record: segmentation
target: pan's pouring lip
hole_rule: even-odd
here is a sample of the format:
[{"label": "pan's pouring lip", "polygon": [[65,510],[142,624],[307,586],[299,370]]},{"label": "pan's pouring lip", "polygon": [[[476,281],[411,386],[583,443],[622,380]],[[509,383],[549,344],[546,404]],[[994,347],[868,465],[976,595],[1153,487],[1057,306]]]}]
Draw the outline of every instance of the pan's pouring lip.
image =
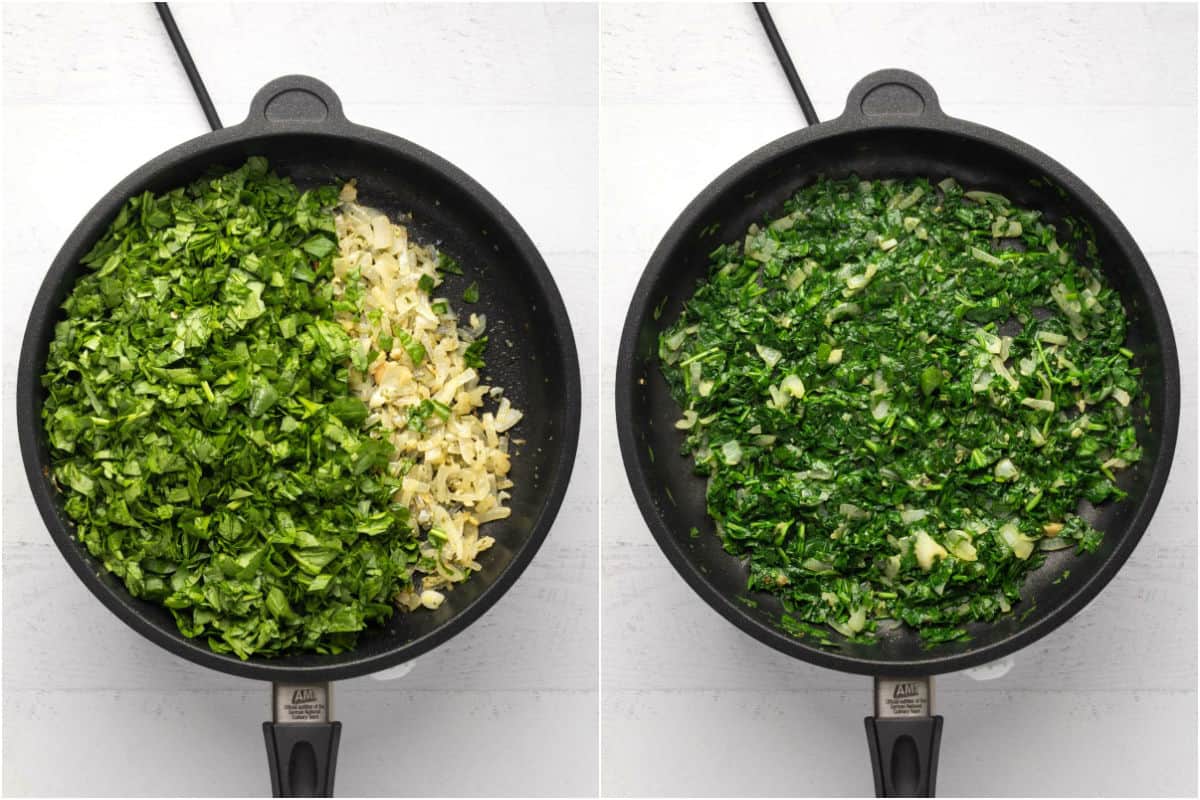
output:
[{"label": "pan's pouring lip", "polygon": [[[326,84],[307,76],[293,75],[273,80],[256,93],[246,122],[200,135],[163,152],[131,173],[98,201],[69,235],[48,270],[32,306],[24,334],[18,365],[16,398],[19,442],[28,483],[46,528],[69,565],[86,586],[112,612],[139,633],[166,650],[201,665],[246,678],[266,680],[340,680],[379,671],[417,657],[460,633],[490,609],[524,571],[548,534],[566,494],[578,444],[582,403],[578,354],[566,306],[543,257],[519,223],[495,197],[462,170],[431,151],[395,135],[350,122],[342,115],[340,99]],[[420,164],[449,186],[470,197],[488,221],[489,229],[506,234],[512,245],[512,258],[528,268],[538,295],[538,303],[549,317],[562,370],[561,391],[562,429],[555,432],[556,458],[543,466],[543,480],[551,483],[544,502],[530,522],[530,535],[493,579],[462,611],[422,635],[368,656],[354,650],[332,656],[304,656],[313,662],[291,666],[269,658],[242,659],[210,650],[205,644],[160,627],[132,604],[124,586],[112,586],[105,572],[87,555],[73,534],[74,526],[60,514],[54,499],[55,490],[43,472],[47,464],[39,438],[41,427],[36,391],[45,359],[44,347],[39,348],[40,332],[57,313],[53,297],[93,235],[97,218],[108,223],[124,202],[168,169],[211,155],[234,142],[267,144],[273,137],[316,136],[373,146]],[[272,100],[290,93],[317,97],[324,106],[324,113],[314,113],[311,99],[291,107],[305,118],[279,119],[265,113]]]},{"label": "pan's pouring lip", "polygon": [[[714,610],[755,639],[786,654],[823,667],[859,674],[907,676],[951,672],[994,661],[1048,634],[1087,605],[1118,572],[1146,530],[1163,493],[1175,450],[1180,408],[1180,380],[1176,345],[1165,302],[1143,253],[1114,212],[1082,180],[1040,150],[1000,131],[942,114],[931,86],[917,75],[901,70],[884,70],[865,77],[850,93],[846,113],[832,120],[788,134],[750,153],[718,176],[693,199],[666,232],[650,258],[631,299],[619,342],[614,397],[618,440],[630,488],[652,535],[676,571]],[[638,439],[640,420],[635,396],[647,382],[653,353],[643,360],[640,346],[656,304],[664,293],[659,287],[685,240],[704,226],[707,209],[757,170],[770,169],[774,162],[819,142],[868,130],[901,133],[932,132],[995,148],[1030,163],[1094,214],[1118,245],[1146,297],[1163,364],[1161,424],[1161,445],[1146,487],[1119,542],[1093,574],[1060,604],[1009,636],[982,646],[940,655],[932,648],[929,656],[904,660],[851,656],[817,647],[775,628],[720,591],[688,556],[682,532],[673,530],[664,519]],[[900,83],[923,95],[922,113],[874,119],[850,113],[853,102],[862,102],[875,87]]]}]

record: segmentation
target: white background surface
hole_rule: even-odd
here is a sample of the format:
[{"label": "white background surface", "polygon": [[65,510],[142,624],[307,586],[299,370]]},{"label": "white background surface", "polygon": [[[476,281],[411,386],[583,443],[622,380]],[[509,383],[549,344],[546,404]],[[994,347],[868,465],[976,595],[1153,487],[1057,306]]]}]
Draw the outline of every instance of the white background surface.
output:
[{"label": "white background surface", "polygon": [[[938,679],[938,709],[945,717],[938,788],[942,795],[1195,795],[1196,785],[1196,39],[1195,6],[869,5],[773,5],[774,16],[822,119],[840,115],[850,86],[876,68],[907,67],[933,83],[946,112],[1004,130],[1058,158],[1100,194],[1125,222],[1148,257],[1170,307],[1184,375],[1181,427],[1173,471],[1155,520],[1125,568],[1090,606],[1060,629],[1021,652],[1008,676],[982,684],[960,674]],[[751,150],[804,124],[750,6],[604,6],[602,10],[602,320],[603,601],[603,790],[610,795],[864,795],[872,790],[862,719],[870,710],[869,680],[808,666],[759,644],[711,611],[676,574],[652,540],[628,490],[614,434],[612,380],[619,329],[636,281],[659,239],[682,209],[710,180]]]},{"label": "white background surface", "polygon": [[[871,704],[866,680],[808,666],[755,643],[708,609],[676,575],[649,536],[628,490],[613,434],[612,377],[617,337],[631,291],[655,243],[686,203],[711,179],[745,153],[803,123],[748,6],[603,8],[602,198],[601,369],[597,370],[595,11],[590,7],[374,7],[179,5],[176,15],[226,124],[240,121],[256,88],[290,71],[314,74],[337,89],[350,119],[408,137],[448,158],[487,186],[519,219],[550,263],[572,316],[583,370],[585,414],[572,486],[553,533],[521,581],[483,619],[391,684],[362,679],[337,684],[337,716],[345,722],[338,778],[339,794],[593,794],[596,790],[596,475],[603,457],[605,794],[866,794],[871,788],[861,719]],[[1008,676],[983,684],[959,674],[938,680],[939,711],[947,717],[939,781],[943,795],[1194,795],[1196,791],[1196,288],[1195,9],[1187,5],[1105,7],[778,5],[773,11],[823,119],[840,114],[848,88],[874,68],[905,66],[932,81],[947,112],[1000,128],[1059,158],[1106,198],[1146,252],[1170,306],[1184,366],[1183,413],[1175,467],[1156,518],[1128,565],[1093,604],[1057,632],[1019,653]],[[195,667],[146,643],[93,600],[50,544],[26,488],[13,432],[14,365],[29,304],[54,253],[73,225],[110,186],[153,155],[204,130],[206,125],[150,6],[85,7],[3,7],[4,82],[3,403],[4,794],[265,794],[268,788],[259,725],[269,714],[266,686]],[[595,452],[597,413],[603,433],[601,454]]]},{"label": "white background surface", "polygon": [[[409,138],[457,164],[495,194],[526,229],[550,265],[572,317],[583,373],[584,423],[570,489],[551,535],[519,582],[484,618],[450,642],[419,660],[410,676],[386,684],[368,677],[335,685],[336,714],[344,723],[336,785],[340,795],[577,795],[597,792],[597,643],[596,432],[597,362],[596,106],[597,14],[595,7],[179,5],[175,15],[226,125],[242,120],[255,91],[270,79],[293,72],[315,75],[338,91],[349,119]],[[27,490],[14,433],[15,365],[28,308],[52,257],[77,221],[112,185],[151,157],[208,129],[151,5],[3,7],[4,82],[3,403],[4,795],[269,795],[261,722],[269,718],[269,687],[194,666],[146,642],[93,599],[53,547]]]}]

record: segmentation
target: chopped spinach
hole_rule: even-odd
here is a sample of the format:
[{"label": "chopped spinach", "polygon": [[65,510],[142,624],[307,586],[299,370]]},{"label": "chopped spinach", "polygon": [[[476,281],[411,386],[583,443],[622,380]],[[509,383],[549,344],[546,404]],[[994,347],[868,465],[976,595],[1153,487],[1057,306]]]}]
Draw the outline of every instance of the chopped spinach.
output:
[{"label": "chopped spinach", "polygon": [[683,412],[684,452],[708,480],[707,507],[727,551],[749,563],[749,589],[777,594],[788,612],[780,624],[795,635],[818,637],[824,624],[855,640],[870,640],[880,620],[893,619],[919,630],[927,644],[964,638],[966,622],[994,620],[1018,603],[1024,578],[1053,549],[1094,551],[1102,537],[1079,513],[1083,502],[1098,504],[1124,498],[1114,473],[1141,460],[1130,399],[1140,398],[1139,371],[1125,348],[1126,320],[1120,298],[1102,276],[1091,231],[1074,224],[1066,246],[1038,212],[1019,208],[997,193],[964,190],[953,180],[868,181],[819,179],[785,203],[785,216],[752,226],[742,241],[722,245],[712,252],[710,272],[658,343],[662,370]]},{"label": "chopped spinach", "polygon": [[[392,595],[407,585],[419,555],[406,508],[392,501],[401,480],[385,471],[393,447],[362,430],[368,409],[348,389],[348,363],[366,356],[334,318],[335,310],[361,308],[361,292],[349,286],[340,306],[333,298],[330,261],[337,248],[332,209],[339,195],[336,185],[305,191],[271,173],[265,160],[252,157],[244,166],[159,195],[146,192],[130,200],[82,262],[90,271],[78,280],[65,302],[41,379],[47,394],[42,416],[55,480],[82,544],[135,595],[170,608],[181,632],[242,658],[296,651],[335,653],[352,647],[360,630],[393,614]],[[415,363],[424,356],[405,342]]]},{"label": "chopped spinach", "polygon": [[444,273],[458,275],[464,275],[463,271],[456,259],[441,251],[438,255],[438,270]]},{"label": "chopped spinach", "polygon": [[466,349],[464,353],[464,361],[466,366],[477,369],[481,369],[485,366],[485,362],[483,354],[488,342],[488,337],[484,335],[472,342]]}]

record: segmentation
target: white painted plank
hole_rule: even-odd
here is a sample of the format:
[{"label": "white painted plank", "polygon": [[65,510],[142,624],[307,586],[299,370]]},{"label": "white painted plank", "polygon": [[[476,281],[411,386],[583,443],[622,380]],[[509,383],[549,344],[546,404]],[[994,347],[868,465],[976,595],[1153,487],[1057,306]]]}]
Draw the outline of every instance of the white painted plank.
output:
[{"label": "white painted plank", "polygon": [[[1032,106],[1193,106],[1196,89],[1195,56],[1196,8],[1185,4],[851,3],[777,3],[771,12],[822,119],[841,112],[848,89],[871,70],[900,66],[924,76],[946,99],[980,97],[1011,106],[1016,114]],[[733,103],[795,103],[752,10],[746,4],[645,4],[605,4],[602,11],[602,84],[605,103],[709,104],[718,117]]]},{"label": "white painted plank", "polygon": [[[862,718],[871,712],[870,693],[862,689],[842,691],[666,692],[604,692],[602,788],[606,796],[716,797],[868,796],[874,793]],[[936,787],[941,796],[1111,797],[1195,796],[1196,692],[959,692],[939,690],[936,712],[945,717]]]},{"label": "white painted plank", "polygon": [[[270,786],[261,724],[270,718],[269,691],[6,691],[4,696],[4,796],[172,797],[177,796],[269,796]],[[362,692],[354,682],[335,687],[335,718],[343,723],[335,787],[338,796],[596,796],[597,708],[595,691],[555,692],[420,691],[399,687],[387,692]]]},{"label": "white painted plank", "polygon": [[[251,93],[271,79],[293,73],[310,74],[333,86],[348,107],[352,102],[391,105],[400,102],[457,106],[496,103],[497,99],[529,105],[594,105],[597,82],[597,10],[594,4],[563,5],[465,4],[448,10],[436,4],[358,4],[339,9],[317,3],[180,3],[172,11],[225,124],[242,119]],[[102,114],[112,103],[181,104],[181,119],[202,127],[204,120],[153,7],[145,4],[79,4],[58,7],[34,3],[6,4],[4,26],[6,79],[4,89],[6,104],[61,102],[90,106]]]}]

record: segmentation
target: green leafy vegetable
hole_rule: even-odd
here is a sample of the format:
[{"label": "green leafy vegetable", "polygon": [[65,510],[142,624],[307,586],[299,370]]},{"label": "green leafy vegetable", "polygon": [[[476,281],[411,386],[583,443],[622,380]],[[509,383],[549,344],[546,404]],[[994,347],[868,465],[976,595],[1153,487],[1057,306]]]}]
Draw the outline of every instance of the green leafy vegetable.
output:
[{"label": "green leafy vegetable", "polygon": [[468,346],[464,354],[464,361],[466,366],[477,369],[482,369],[485,365],[483,354],[486,348],[488,340],[488,336],[481,336]]},{"label": "green leafy vegetable", "polygon": [[708,482],[707,507],[728,552],[749,562],[749,588],[779,595],[788,613],[780,624],[794,634],[822,638],[820,625],[857,640],[869,640],[881,619],[897,620],[919,630],[928,643],[963,638],[967,622],[994,620],[1017,604],[1025,576],[1055,549],[1096,550],[1102,537],[1083,517],[1087,505],[1123,499],[1114,475],[1141,459],[1130,400],[1140,397],[1139,371],[1124,348],[1126,321],[1120,298],[1104,281],[1089,231],[1074,225],[1069,250],[1035,211],[1020,209],[996,193],[963,192],[956,182],[846,180],[820,180],[785,203],[786,216],[751,227],[743,240],[714,250],[710,274],[658,342],[663,373],[683,412],[684,448]]},{"label": "green leafy vegetable", "polygon": [[463,291],[463,300],[468,303],[477,303],[480,297],[480,290],[477,282],[473,282]]},{"label": "green leafy vegetable", "polygon": [[295,651],[338,652],[354,646],[358,631],[393,614],[392,596],[408,585],[419,554],[405,507],[392,502],[400,480],[384,471],[393,448],[362,429],[368,410],[348,389],[348,361],[366,355],[335,320],[330,261],[337,248],[332,211],[339,190],[331,185],[304,192],[269,172],[265,159],[252,158],[241,168],[156,196],[148,192],[131,199],[83,261],[88,270],[65,301],[42,378],[47,394],[43,417],[55,480],[82,542],[134,595],[169,607],[182,633],[243,658]]},{"label": "green leafy vegetable", "polygon": [[427,354],[424,345],[414,339],[407,331],[401,330],[396,330],[395,335],[400,341],[402,346],[409,356],[414,366],[419,366],[424,360]]},{"label": "green leafy vegetable", "polygon": [[438,253],[438,270],[443,273],[458,275],[463,275],[463,271],[457,260],[445,253]]}]

